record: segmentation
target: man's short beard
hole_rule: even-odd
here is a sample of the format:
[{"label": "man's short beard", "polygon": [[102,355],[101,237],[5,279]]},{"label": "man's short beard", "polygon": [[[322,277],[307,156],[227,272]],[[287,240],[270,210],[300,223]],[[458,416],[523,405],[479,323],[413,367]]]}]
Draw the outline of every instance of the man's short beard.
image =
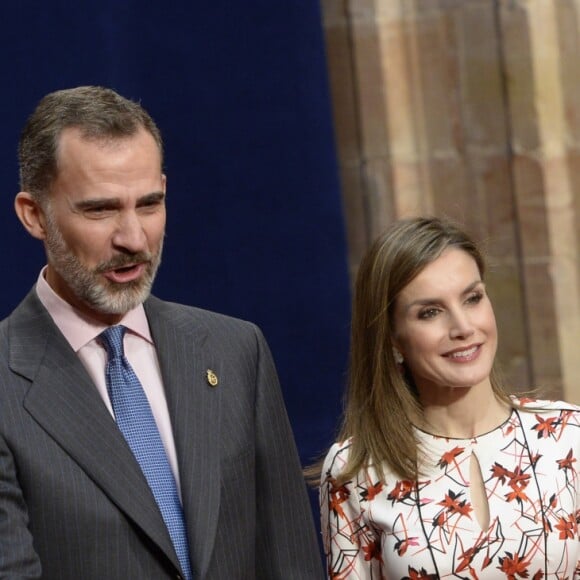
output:
[{"label": "man's short beard", "polygon": [[[74,295],[93,310],[105,314],[114,314],[123,315],[144,302],[148,298],[161,260],[163,241],[162,239],[157,254],[145,252],[119,254],[105,263],[101,263],[92,270],[87,268],[68,247],[59,230],[50,207],[45,207],[46,225],[46,234],[45,243],[48,260],[51,266],[67,284]],[[116,283],[103,277],[101,273],[136,263],[145,263],[144,275],[137,280],[124,283]]]}]

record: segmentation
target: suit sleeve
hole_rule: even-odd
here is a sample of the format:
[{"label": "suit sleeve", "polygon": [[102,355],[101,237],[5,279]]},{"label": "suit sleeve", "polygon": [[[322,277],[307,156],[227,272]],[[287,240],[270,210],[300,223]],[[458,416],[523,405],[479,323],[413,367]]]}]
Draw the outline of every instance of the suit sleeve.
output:
[{"label": "suit sleeve", "polygon": [[255,413],[256,425],[257,541],[257,578],[264,580],[306,580],[323,578],[322,566],[310,504],[293,435],[287,415],[275,367],[268,347],[260,331],[256,329],[258,345],[258,359]]},{"label": "suit sleeve", "polygon": [[4,439],[0,436],[0,580],[14,580],[35,579],[41,577],[41,568],[39,559],[33,547],[32,536],[28,528],[28,515],[22,492],[19,485],[13,457]]}]

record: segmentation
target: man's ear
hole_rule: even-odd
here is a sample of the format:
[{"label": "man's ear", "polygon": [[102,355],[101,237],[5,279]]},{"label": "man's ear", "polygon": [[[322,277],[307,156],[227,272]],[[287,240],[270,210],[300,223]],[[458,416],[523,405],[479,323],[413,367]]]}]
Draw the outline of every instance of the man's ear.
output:
[{"label": "man's ear", "polygon": [[43,210],[31,194],[27,192],[20,192],[15,196],[14,207],[17,215],[23,225],[30,235],[38,239],[43,240],[46,238],[45,217]]}]

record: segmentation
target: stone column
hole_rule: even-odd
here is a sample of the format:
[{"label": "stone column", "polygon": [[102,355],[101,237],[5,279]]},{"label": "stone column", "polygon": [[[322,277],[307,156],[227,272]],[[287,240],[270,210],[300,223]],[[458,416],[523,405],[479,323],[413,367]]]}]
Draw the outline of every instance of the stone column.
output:
[{"label": "stone column", "polygon": [[387,224],[398,217],[420,214],[446,215],[462,222],[486,247],[491,265],[488,282],[500,328],[500,360],[514,392],[537,386],[546,388],[547,395],[580,401],[580,328],[579,243],[580,207],[578,143],[580,106],[578,0],[343,0],[322,0],[334,112],[353,275],[368,244]]},{"label": "stone column", "polygon": [[540,385],[562,385],[566,397],[578,401],[580,397],[580,324],[579,241],[580,179],[578,157],[580,130],[580,77],[577,64],[580,55],[578,10],[580,3],[572,0],[560,1],[535,0],[526,2],[502,2],[499,14],[506,80],[506,95],[510,113],[512,162],[511,167],[515,188],[530,337],[530,355],[536,381]]}]

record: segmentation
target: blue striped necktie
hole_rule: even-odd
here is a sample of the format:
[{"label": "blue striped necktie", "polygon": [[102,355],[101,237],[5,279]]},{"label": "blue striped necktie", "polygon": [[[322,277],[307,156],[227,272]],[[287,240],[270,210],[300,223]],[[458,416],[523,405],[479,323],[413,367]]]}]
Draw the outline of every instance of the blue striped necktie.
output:
[{"label": "blue striped necktie", "polygon": [[126,328],[121,325],[110,327],[101,333],[102,342],[107,351],[106,380],[110,398],[117,424],[141,468],[153,494],[163,517],[186,579],[191,580],[192,576],[187,537],[182,508],[175,480],[154,418],[149,403],[142,386],[133,369],[124,355],[123,340]]}]

